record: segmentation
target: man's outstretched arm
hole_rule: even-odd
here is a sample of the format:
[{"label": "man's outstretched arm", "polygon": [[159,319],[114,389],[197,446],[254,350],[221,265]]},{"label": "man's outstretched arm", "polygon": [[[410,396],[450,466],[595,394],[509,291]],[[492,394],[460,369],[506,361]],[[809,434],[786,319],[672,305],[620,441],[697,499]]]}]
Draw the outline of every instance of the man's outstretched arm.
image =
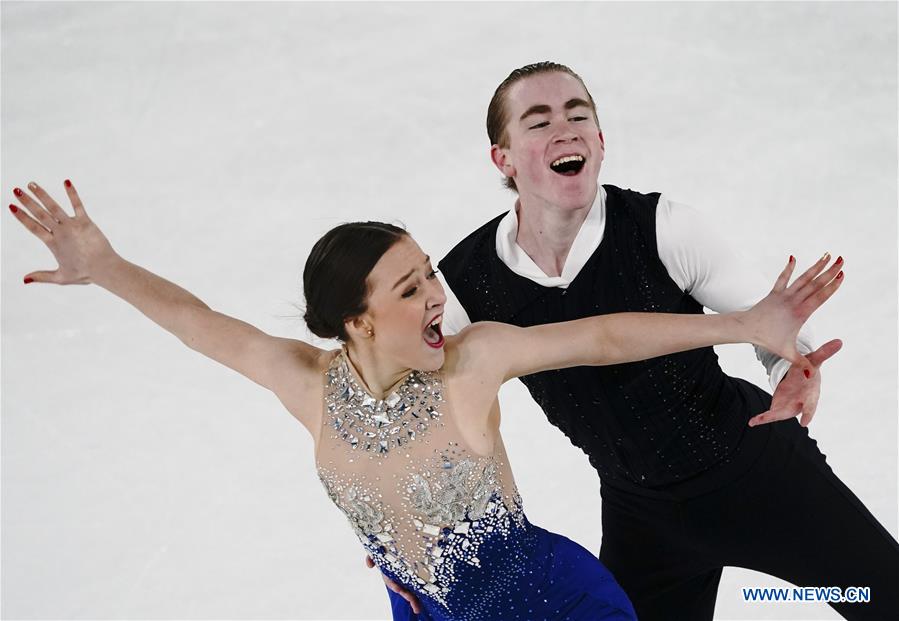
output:
[{"label": "man's outstretched arm", "polygon": [[[732,312],[746,309],[763,297],[769,288],[766,279],[737,252],[727,236],[713,226],[708,217],[685,205],[671,201],[662,196],[659,200],[657,211],[657,237],[659,256],[675,283],[703,306],[717,312]],[[802,375],[802,370],[776,355],[759,347],[755,347],[757,357],[765,366],[774,395],[771,412],[762,417],[756,417],[749,424],[756,424],[789,418],[802,413],[801,425],[807,426],[814,415],[820,391],[820,373],[816,373],[810,382]],[[817,368],[839,350],[839,342],[831,341],[816,349],[811,329],[807,323],[798,334],[796,346],[799,352],[807,357]]]}]

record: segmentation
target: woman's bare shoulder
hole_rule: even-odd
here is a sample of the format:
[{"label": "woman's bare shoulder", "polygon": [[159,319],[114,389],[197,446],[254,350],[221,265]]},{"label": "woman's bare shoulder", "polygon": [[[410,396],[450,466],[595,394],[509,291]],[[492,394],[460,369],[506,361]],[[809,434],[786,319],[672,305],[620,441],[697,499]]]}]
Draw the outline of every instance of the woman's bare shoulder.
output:
[{"label": "woman's bare shoulder", "polygon": [[489,332],[489,326],[473,324],[458,334],[447,338],[443,371],[454,415],[464,422],[462,426],[467,442],[482,454],[489,453],[498,432],[498,407],[497,396],[502,383],[502,374],[495,364],[485,332]]},{"label": "woman's bare shoulder", "polygon": [[457,334],[447,337],[447,346],[457,349],[463,356],[467,355],[482,354],[489,352],[505,341],[516,336],[521,329],[515,326],[499,322],[485,321],[470,324]]},{"label": "woman's bare shoulder", "polygon": [[281,374],[282,379],[274,392],[285,408],[315,436],[321,424],[321,407],[323,395],[324,376],[331,362],[340,349],[321,349],[310,345],[302,341],[291,339],[284,339],[283,347],[286,354],[283,359],[285,366]]},{"label": "woman's bare shoulder", "polygon": [[505,324],[493,322],[478,322],[469,325],[457,334],[448,336],[445,348],[444,374],[456,376],[492,376],[502,368],[496,348]]}]

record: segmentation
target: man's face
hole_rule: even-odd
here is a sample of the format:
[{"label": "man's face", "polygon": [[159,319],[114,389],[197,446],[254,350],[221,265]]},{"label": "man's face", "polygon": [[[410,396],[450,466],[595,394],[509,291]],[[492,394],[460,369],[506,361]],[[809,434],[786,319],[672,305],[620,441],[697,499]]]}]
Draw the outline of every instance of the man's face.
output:
[{"label": "man's face", "polygon": [[503,174],[514,178],[523,205],[539,202],[566,209],[577,209],[591,204],[597,192],[597,180],[604,154],[603,139],[593,115],[586,90],[576,78],[564,72],[550,72],[527,77],[514,84],[506,93],[507,127],[508,145],[504,148],[494,145],[491,152],[492,159]]}]

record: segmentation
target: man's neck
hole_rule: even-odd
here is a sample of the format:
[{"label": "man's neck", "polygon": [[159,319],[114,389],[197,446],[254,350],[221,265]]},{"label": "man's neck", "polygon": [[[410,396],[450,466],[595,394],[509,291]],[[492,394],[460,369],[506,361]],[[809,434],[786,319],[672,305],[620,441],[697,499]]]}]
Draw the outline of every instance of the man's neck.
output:
[{"label": "man's neck", "polygon": [[582,207],[562,209],[538,199],[533,201],[519,199],[515,207],[518,219],[518,230],[516,242],[545,274],[552,277],[561,276],[565,263],[574,241],[596,198],[596,193],[593,198]]}]

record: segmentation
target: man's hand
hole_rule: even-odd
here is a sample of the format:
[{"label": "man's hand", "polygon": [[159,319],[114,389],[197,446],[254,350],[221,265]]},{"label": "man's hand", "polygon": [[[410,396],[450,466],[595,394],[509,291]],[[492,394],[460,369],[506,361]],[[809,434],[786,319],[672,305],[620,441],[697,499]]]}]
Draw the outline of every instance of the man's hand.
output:
[{"label": "man's hand", "polygon": [[749,420],[749,427],[792,418],[802,412],[800,423],[803,427],[809,426],[817,407],[820,391],[820,366],[842,348],[842,341],[835,339],[823,345],[815,351],[807,355],[808,361],[812,364],[813,370],[810,377],[806,377],[802,366],[793,364],[774,392],[770,410],[756,416]]},{"label": "man's hand", "polygon": [[[413,613],[418,614],[421,612],[420,604],[415,596],[410,592],[395,582],[391,580],[381,572],[379,572],[388,588],[399,595],[409,603],[412,609]],[[372,568],[376,566],[370,556],[366,556],[365,562],[368,568]]]}]

